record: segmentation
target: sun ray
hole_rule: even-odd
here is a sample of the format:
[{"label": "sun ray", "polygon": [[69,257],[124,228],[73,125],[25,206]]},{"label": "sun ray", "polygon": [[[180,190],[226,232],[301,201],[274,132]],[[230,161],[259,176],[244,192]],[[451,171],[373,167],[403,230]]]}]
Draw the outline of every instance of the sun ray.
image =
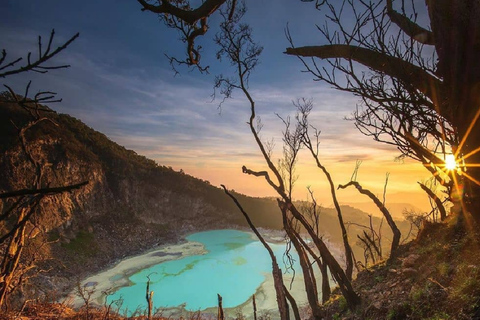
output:
[{"label": "sun ray", "polygon": [[457,158],[461,151],[461,150],[473,128],[473,127],[480,116],[480,108],[479,108],[476,113],[473,120],[472,120],[459,145],[455,153],[455,157]]},{"label": "sun ray", "polygon": [[478,147],[478,148],[470,152],[462,157],[463,160],[465,160],[471,156],[479,152],[480,152],[480,147]]},{"label": "sun ray", "polygon": [[462,176],[463,175],[470,180],[476,184],[480,186],[480,181],[476,180],[476,179],[469,175],[465,172],[462,172]]},{"label": "sun ray", "polygon": [[479,167],[480,167],[480,164],[465,164],[464,167],[468,168]]}]

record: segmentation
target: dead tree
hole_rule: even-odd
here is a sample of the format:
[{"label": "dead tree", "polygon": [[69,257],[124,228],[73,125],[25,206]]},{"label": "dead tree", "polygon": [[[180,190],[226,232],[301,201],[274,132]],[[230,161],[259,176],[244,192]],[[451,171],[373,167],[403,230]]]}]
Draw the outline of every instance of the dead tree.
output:
[{"label": "dead tree", "polygon": [[[227,0],[206,0],[194,8],[190,0],[161,0],[159,1],[137,0],[142,6],[141,10],[157,14],[161,21],[168,27],[177,30],[180,35],[181,41],[186,43],[186,57],[182,58],[167,56],[173,69],[176,71],[175,65],[184,65],[197,68],[201,72],[208,72],[208,66],[204,67],[200,64],[201,60],[201,46],[195,44],[197,38],[205,35],[209,28],[209,17],[227,2]],[[228,2],[229,9],[228,18],[231,20],[236,9],[236,0],[232,0]]]},{"label": "dead tree", "polygon": [[382,225],[381,223],[379,227],[379,233],[374,229],[372,221],[372,215],[369,215],[369,225],[367,226],[351,222],[350,221],[349,225],[354,225],[365,229],[362,235],[357,235],[359,245],[364,248],[364,252],[365,266],[367,268],[369,257],[374,265],[378,259],[382,259],[382,247],[381,240],[382,238],[380,232]]},{"label": "dead tree", "polygon": [[148,275],[147,276],[146,294],[145,296],[147,304],[148,311],[147,314],[147,319],[150,320],[152,319],[153,301],[154,290],[150,291],[150,284],[151,280],[150,278],[151,274],[150,274]]},{"label": "dead tree", "polygon": [[309,306],[311,307],[314,318],[321,318],[321,311],[319,306],[317,285],[313,269],[308,257],[308,253],[299,239],[301,238],[296,229],[296,226],[293,218],[288,216],[289,214],[287,207],[284,202],[278,200],[278,204],[282,214],[284,230],[285,230],[289,239],[293,245],[298,255],[301,268],[304,280],[304,284]]},{"label": "dead tree", "polygon": [[[346,274],[349,280],[352,279],[354,260],[353,252],[350,245],[347,232],[343,218],[341,209],[336,195],[336,191],[332,176],[325,166],[321,162],[319,158],[319,138],[320,132],[314,127],[309,124],[308,117],[313,107],[313,103],[312,100],[301,99],[294,104],[298,111],[297,119],[298,125],[301,129],[301,142],[310,152],[314,160],[316,165],[322,172],[325,176],[329,184],[331,196],[336,210],[339,223],[341,229],[345,255],[346,265]],[[314,129],[314,136],[316,140],[315,147],[312,142],[309,131],[310,129]]]},{"label": "dead tree", "polygon": [[273,251],[254,225],[250,218],[248,214],[243,208],[236,198],[228,191],[224,185],[221,185],[224,191],[234,202],[245,218],[249,226],[254,233],[268,252],[269,255],[272,262],[272,272],[278,307],[280,314],[281,320],[289,319],[289,311],[286,294],[287,291],[284,285],[282,272],[279,266],[276,258]]},{"label": "dead tree", "polygon": [[[310,245],[307,244],[300,235],[296,235],[296,237],[302,244],[304,248],[308,251],[310,255],[318,266],[321,272],[322,276],[322,304],[329,300],[331,294],[330,281],[330,277],[328,273],[328,266],[322,261],[325,260],[321,258],[321,252],[318,254],[313,251]],[[310,197],[311,204],[305,207],[301,208],[302,213],[309,218],[313,229],[318,236],[321,237],[319,229],[320,223],[320,213],[319,207],[315,198],[312,190],[308,187],[307,187]]]},{"label": "dead tree", "polygon": [[441,221],[445,220],[447,216],[446,210],[443,204],[441,199],[428,187],[424,184],[419,182],[418,183],[422,189],[423,190],[428,194],[429,198],[431,198],[434,202],[438,211],[440,212],[440,217]]},{"label": "dead tree", "polygon": [[[321,238],[317,235],[305,216],[296,208],[289,194],[291,190],[289,181],[284,181],[281,172],[273,162],[267,149],[261,141],[256,123],[256,115],[255,102],[248,89],[248,80],[251,73],[257,64],[262,49],[252,41],[250,27],[239,23],[240,16],[238,8],[232,19],[228,19],[228,11],[223,13],[224,20],[221,25],[221,31],[216,37],[216,42],[220,46],[219,57],[225,57],[229,60],[236,71],[236,78],[217,77],[216,86],[225,97],[229,97],[234,89],[240,90],[247,100],[251,111],[248,125],[255,141],[270,171],[255,171],[243,166],[242,171],[246,174],[264,178],[267,183],[275,190],[286,208],[305,230],[312,239],[317,249],[328,266],[332,275],[337,282],[350,308],[354,308],[360,302],[360,298],[354,291],[349,278],[339,264]],[[270,178],[269,172],[273,173],[274,179]]]},{"label": "dead tree", "polygon": [[[21,149],[25,157],[32,167],[34,178],[26,188],[19,190],[8,191],[0,193],[0,198],[5,209],[0,215],[0,221],[6,227],[0,235],[0,246],[2,250],[2,259],[0,265],[0,307],[5,307],[8,295],[21,286],[23,281],[27,279],[26,273],[34,268],[33,261],[26,266],[22,261],[22,254],[31,230],[36,227],[31,223],[31,218],[36,212],[42,200],[46,197],[74,190],[82,187],[88,183],[87,181],[65,186],[50,187],[48,182],[42,180],[45,163],[36,158],[31,151],[26,135],[27,131],[41,123],[49,123],[56,125],[46,114],[51,113],[50,109],[44,107],[39,103],[52,103],[62,101],[55,98],[55,93],[50,91],[38,92],[32,99],[28,99],[30,83],[28,83],[23,97],[18,96],[9,86],[5,85],[9,92],[2,94],[0,98],[3,103],[12,104],[26,111],[30,116],[30,121],[22,126],[12,123],[16,127]],[[46,48],[42,46],[42,37],[38,41],[38,56],[35,60],[29,52],[26,59],[21,57],[8,60],[7,52],[3,49],[0,59],[0,77],[4,78],[16,74],[30,72],[45,73],[51,70],[68,68],[68,65],[47,65],[57,54],[61,52],[77,38],[79,34],[75,35],[57,48],[52,47],[55,32],[51,32]]]},{"label": "dead tree", "polygon": [[218,311],[217,320],[223,320],[225,319],[224,314],[224,312],[222,304],[222,298],[220,294],[217,294],[218,302]]},{"label": "dead tree", "polygon": [[253,312],[254,320],[257,320],[257,308],[256,304],[255,295],[252,295]]},{"label": "dead tree", "polygon": [[372,200],[382,213],[391,229],[393,233],[393,236],[390,253],[390,260],[396,257],[396,253],[398,248],[401,236],[401,232],[396,225],[390,213],[383,203],[370,191],[368,189],[364,189],[357,181],[351,181],[344,185],[339,185],[337,188],[344,189],[350,186],[354,186],[360,193],[368,196]]},{"label": "dead tree", "polygon": [[[403,155],[418,160],[443,184],[450,188],[455,184],[461,184],[465,186],[461,201],[464,207],[476,220],[480,219],[480,108],[480,94],[478,87],[480,80],[480,26],[480,3],[475,0],[426,0],[426,6],[431,30],[416,23],[416,12],[414,7],[406,8],[403,3],[398,11],[393,0],[371,2],[349,1],[339,3],[329,0],[316,1],[317,8],[328,11],[329,23],[319,29],[328,44],[315,46],[295,47],[286,48],[286,53],[300,57],[305,66],[317,79],[325,82],[340,90],[350,92],[362,100],[353,118],[358,129],[376,140],[396,146]],[[461,172],[446,169],[444,156],[449,153],[455,156],[457,163],[462,164]],[[317,59],[326,60],[327,66],[320,64]],[[369,68],[366,73],[359,65]]]}]

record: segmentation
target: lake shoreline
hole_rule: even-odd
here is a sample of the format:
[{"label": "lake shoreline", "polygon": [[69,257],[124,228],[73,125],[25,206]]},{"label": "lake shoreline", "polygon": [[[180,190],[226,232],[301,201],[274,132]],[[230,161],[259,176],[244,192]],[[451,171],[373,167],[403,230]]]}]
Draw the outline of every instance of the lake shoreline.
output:
[{"label": "lake shoreline", "polygon": [[[166,245],[152,249],[142,254],[123,259],[114,265],[98,273],[87,278],[80,282],[81,287],[85,291],[92,291],[90,299],[91,304],[99,306],[104,306],[106,297],[105,292],[113,292],[122,287],[130,286],[129,277],[142,270],[164,262],[181,259],[189,256],[206,254],[207,251],[202,243],[190,241],[186,239],[189,235],[186,235],[182,242],[177,244]],[[265,281],[262,282],[255,292],[257,308],[259,314],[267,312],[275,318],[274,314],[277,312],[276,296],[273,287],[273,277],[269,274],[265,274]],[[225,308],[226,314],[232,316],[237,313],[241,313],[248,317],[253,317],[252,296],[248,300],[238,306],[230,308]],[[284,232],[279,230],[272,230],[260,228],[260,232],[267,242],[272,243],[283,243],[284,239]],[[160,308],[163,316],[171,316],[175,317],[188,315],[194,313],[194,311],[188,311],[181,305],[176,307]],[[85,301],[77,295],[78,289],[71,292],[66,299],[67,303],[76,308],[83,306]],[[216,315],[217,311],[217,307],[212,307],[197,311],[204,315]],[[255,234],[249,228],[238,228],[233,230],[246,232],[251,235],[252,240],[258,240]],[[303,289],[297,286],[291,291],[297,296],[302,296]],[[286,284],[291,279],[291,275],[285,275]],[[297,273],[297,279],[301,277]],[[229,298],[224,296],[224,300]],[[304,301],[299,301],[300,305]]]},{"label": "lake shoreline", "polygon": [[[164,262],[175,260],[194,255],[202,255],[206,253],[205,247],[201,243],[184,240],[181,244],[166,245],[152,249],[142,254],[123,259],[112,266],[94,275],[88,277],[80,282],[80,286],[83,290],[92,292],[90,298],[92,303],[98,306],[104,305],[106,296],[104,292],[112,292],[129,285],[128,278],[139,271]],[[84,304],[84,300],[78,295],[78,288],[73,290],[69,294],[64,300],[75,308],[79,308]]]}]

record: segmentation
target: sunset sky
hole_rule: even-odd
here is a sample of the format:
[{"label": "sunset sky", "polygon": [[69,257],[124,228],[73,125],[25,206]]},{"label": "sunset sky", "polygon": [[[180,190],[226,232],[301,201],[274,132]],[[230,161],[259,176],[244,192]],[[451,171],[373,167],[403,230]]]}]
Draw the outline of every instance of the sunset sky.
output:
[{"label": "sunset sky", "polygon": [[[265,165],[246,123],[249,116],[248,104],[239,91],[219,109],[219,99],[212,101],[213,81],[216,74],[231,72],[228,63],[215,61],[215,45],[212,39],[216,17],[212,17],[210,34],[198,42],[203,46],[203,63],[210,66],[210,74],[206,75],[180,68],[180,74],[175,76],[164,54],[181,55],[185,48],[174,31],[166,29],[154,14],[140,11],[140,5],[134,0],[71,1],[49,0],[38,1],[24,0],[7,0],[0,3],[1,18],[0,23],[0,49],[5,48],[10,58],[25,57],[29,50],[36,56],[38,35],[42,35],[46,43],[52,28],[56,31],[55,45],[60,44],[79,31],[81,37],[55,59],[56,64],[71,64],[71,68],[42,75],[31,73],[1,79],[1,83],[10,85],[21,95],[28,81],[32,80],[33,91],[48,90],[57,92],[64,102],[50,106],[60,112],[72,115],[122,145],[175,170],[183,169],[187,173],[217,185],[224,184],[229,188],[253,196],[275,196],[273,192],[263,180],[242,174],[241,167],[245,165],[254,170],[266,170]],[[323,15],[315,10],[312,4],[291,0],[277,0],[274,7],[268,0],[246,1],[249,8],[245,19],[253,27],[255,40],[264,47],[260,65],[251,77],[250,87],[264,126],[261,135],[264,141],[274,139],[276,147],[275,159],[280,156],[282,123],[274,113],[284,116],[295,115],[292,100],[304,97],[313,99],[315,107],[310,120],[321,132],[320,159],[333,176],[336,184],[349,182],[356,160],[363,160],[358,177],[359,183],[381,196],[386,173],[390,172],[387,201],[396,202],[408,202],[426,210],[427,198],[415,182],[429,178],[428,172],[417,163],[407,160],[400,162],[394,159],[401,154],[393,147],[378,143],[358,132],[353,122],[344,120],[354,111],[358,98],[336,91],[325,84],[312,81],[311,74],[300,72],[303,68],[298,59],[282,53],[288,45],[284,32],[287,22],[296,45],[322,44],[322,39],[314,24],[322,24]],[[298,165],[299,180],[296,185],[296,199],[306,199],[306,186],[311,186],[321,203],[327,206],[331,205],[325,178],[315,166],[310,156],[304,152]],[[353,189],[339,191],[340,202],[346,203],[370,201]]]}]

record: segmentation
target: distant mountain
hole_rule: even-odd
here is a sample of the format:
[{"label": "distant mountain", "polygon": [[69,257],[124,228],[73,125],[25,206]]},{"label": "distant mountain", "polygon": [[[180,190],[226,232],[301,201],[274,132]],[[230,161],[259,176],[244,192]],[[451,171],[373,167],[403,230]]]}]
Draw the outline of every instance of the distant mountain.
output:
[{"label": "distant mountain", "polygon": [[[232,228],[243,228],[247,226],[243,217],[236,207],[223,191],[207,182],[158,164],[109,140],[105,135],[90,128],[80,121],[68,115],[57,113],[53,111],[41,114],[54,122],[45,121],[30,129],[26,135],[28,146],[35,158],[45,164],[45,170],[42,180],[44,185],[60,186],[88,180],[89,184],[82,189],[45,199],[34,217],[35,225],[46,232],[45,240],[51,241],[48,252],[52,260],[45,265],[53,270],[41,277],[43,288],[56,288],[60,292],[70,290],[77,279],[100,270],[119,259],[145,250],[157,245],[180,241],[186,234],[207,229]],[[23,127],[29,120],[29,113],[13,104],[0,103],[0,187],[0,192],[29,188],[34,177],[34,171],[20,146],[16,127]],[[240,194],[236,195],[257,226],[274,229],[282,229],[281,217],[274,199],[249,197]],[[335,244],[341,244],[341,237],[335,210],[322,209],[320,230]],[[352,244],[363,230],[358,224],[369,225],[368,215],[360,210],[344,205],[343,210],[345,221],[355,221],[357,225],[349,225],[349,231]],[[388,247],[388,226],[384,222],[382,231],[385,236],[384,246]],[[373,218],[374,225],[379,226],[381,219]],[[408,225],[402,223],[399,227],[403,230],[408,230]],[[357,246],[355,252],[359,257],[363,251]],[[6,210],[6,205],[3,209],[0,202],[0,212]]]},{"label": "distant mountain", "polygon": [[[421,209],[410,203],[388,203],[387,201],[386,206],[387,208],[394,218],[398,220],[403,220],[404,218],[403,211],[414,211],[418,213],[424,212]],[[365,212],[381,218],[382,213],[380,211],[374,203],[370,201],[371,202],[366,202],[348,203],[349,206],[359,209]]]}]

